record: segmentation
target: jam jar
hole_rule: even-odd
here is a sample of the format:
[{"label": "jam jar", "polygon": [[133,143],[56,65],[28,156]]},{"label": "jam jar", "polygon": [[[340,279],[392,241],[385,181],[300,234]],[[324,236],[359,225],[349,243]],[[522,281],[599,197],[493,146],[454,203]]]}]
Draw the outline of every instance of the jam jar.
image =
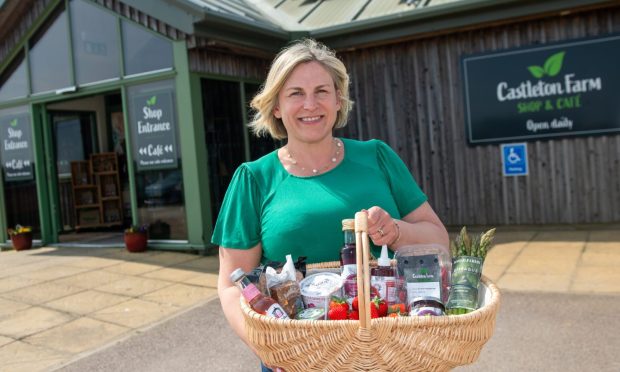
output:
[{"label": "jam jar", "polygon": [[445,309],[444,305],[439,298],[428,296],[423,297],[417,297],[413,299],[410,305],[410,316],[441,316],[445,315]]}]

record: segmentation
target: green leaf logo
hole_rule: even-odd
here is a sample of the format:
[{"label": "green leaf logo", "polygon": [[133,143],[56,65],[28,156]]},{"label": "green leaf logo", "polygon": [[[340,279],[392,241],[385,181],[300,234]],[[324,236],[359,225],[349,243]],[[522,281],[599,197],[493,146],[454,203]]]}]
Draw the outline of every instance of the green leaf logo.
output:
[{"label": "green leaf logo", "polygon": [[545,61],[543,67],[534,65],[527,68],[534,77],[539,79],[546,75],[552,77],[557,75],[560,71],[562,67],[564,57],[566,52],[562,51],[552,55]]},{"label": "green leaf logo", "polygon": [[17,126],[18,122],[18,120],[19,119],[15,118],[10,122],[10,126],[14,127]]},{"label": "green leaf logo", "polygon": [[156,96],[152,96],[151,98],[146,101],[147,106],[151,106],[156,104],[157,98]]}]

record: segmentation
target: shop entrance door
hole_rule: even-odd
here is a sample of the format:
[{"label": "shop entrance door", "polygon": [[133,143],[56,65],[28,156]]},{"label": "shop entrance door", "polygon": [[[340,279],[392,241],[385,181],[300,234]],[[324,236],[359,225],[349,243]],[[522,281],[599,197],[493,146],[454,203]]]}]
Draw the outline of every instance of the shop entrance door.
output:
[{"label": "shop entrance door", "polygon": [[103,95],[47,105],[48,125],[46,146],[49,159],[48,169],[49,187],[52,218],[52,227],[57,234],[57,242],[63,245],[122,246],[122,230],[131,219],[125,151],[124,130],[120,105],[120,95]]}]

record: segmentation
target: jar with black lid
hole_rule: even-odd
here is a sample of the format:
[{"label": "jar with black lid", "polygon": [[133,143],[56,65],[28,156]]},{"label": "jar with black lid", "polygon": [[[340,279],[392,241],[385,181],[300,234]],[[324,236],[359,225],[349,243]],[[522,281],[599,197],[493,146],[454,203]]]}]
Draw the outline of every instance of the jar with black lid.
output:
[{"label": "jar with black lid", "polygon": [[445,308],[443,303],[438,298],[429,296],[423,297],[417,297],[413,299],[410,305],[410,316],[441,316],[445,315]]}]

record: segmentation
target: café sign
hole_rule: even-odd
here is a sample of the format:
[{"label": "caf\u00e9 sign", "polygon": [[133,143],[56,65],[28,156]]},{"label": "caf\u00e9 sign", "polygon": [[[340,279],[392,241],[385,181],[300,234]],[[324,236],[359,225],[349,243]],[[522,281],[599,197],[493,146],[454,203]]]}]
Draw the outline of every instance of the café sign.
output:
[{"label": "caf\u00e9 sign", "polygon": [[4,177],[7,182],[29,180],[34,179],[33,170],[33,161],[32,138],[30,119],[29,114],[18,114],[0,117],[0,134],[1,148],[0,152]]},{"label": "caf\u00e9 sign", "polygon": [[134,143],[134,158],[136,162],[138,171],[165,169],[177,168],[178,164],[175,115],[173,108],[173,96],[171,90],[167,90],[134,96],[132,102],[134,121],[131,126]]},{"label": "caf\u00e9 sign", "polygon": [[616,99],[620,94],[620,35],[602,38],[574,41],[494,53],[466,56],[462,57],[467,135],[470,144],[492,143],[534,139],[620,132],[620,106]]}]

